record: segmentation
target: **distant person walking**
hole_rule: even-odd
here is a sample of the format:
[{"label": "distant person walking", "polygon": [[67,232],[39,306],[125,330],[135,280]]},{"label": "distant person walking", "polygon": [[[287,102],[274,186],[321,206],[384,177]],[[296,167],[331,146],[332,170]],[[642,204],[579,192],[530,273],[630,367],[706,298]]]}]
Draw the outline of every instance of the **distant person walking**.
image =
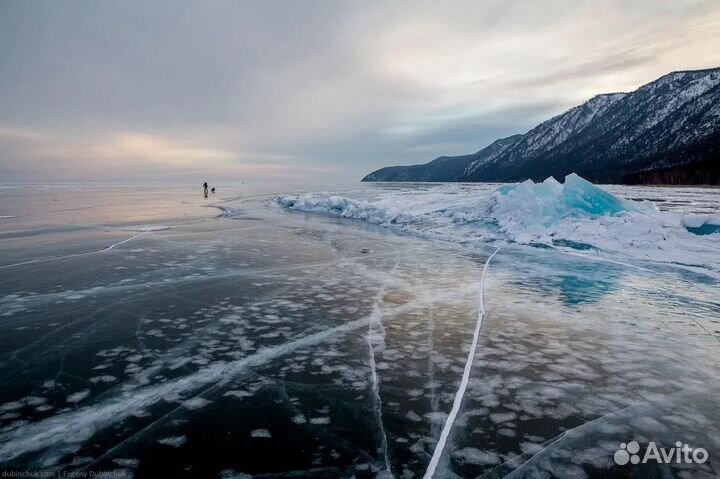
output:
[{"label": "distant person walking", "polygon": [[208,196],[208,186],[207,182],[204,182],[203,185],[204,192],[204,196],[207,200]]}]

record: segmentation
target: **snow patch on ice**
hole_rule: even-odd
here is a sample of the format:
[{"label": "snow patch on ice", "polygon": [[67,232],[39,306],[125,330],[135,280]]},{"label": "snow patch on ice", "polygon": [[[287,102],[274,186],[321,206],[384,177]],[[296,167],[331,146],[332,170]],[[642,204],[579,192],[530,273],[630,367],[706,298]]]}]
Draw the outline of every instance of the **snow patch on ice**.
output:
[{"label": "snow patch on ice", "polygon": [[185,408],[190,410],[194,410],[202,408],[206,406],[212,402],[200,397],[196,397],[191,399],[187,400],[182,403]]},{"label": "snow patch on ice", "polygon": [[411,411],[408,411],[405,417],[411,421],[416,422],[421,422],[422,418],[416,413],[414,411],[410,410]]},{"label": "snow patch on ice", "polygon": [[300,414],[297,415],[291,418],[292,422],[298,425],[306,424],[307,420],[304,415]]},{"label": "snow patch on ice", "polygon": [[497,464],[501,461],[498,455],[492,452],[484,451],[470,447],[469,447],[453,451],[452,456],[464,464],[479,465],[484,466]]},{"label": "snow patch on ice", "polygon": [[173,436],[160,439],[157,442],[162,445],[177,448],[183,445],[187,442],[187,437],[184,435],[180,436]]},{"label": "snow patch on ice", "polygon": [[90,382],[95,383],[93,384],[102,383],[111,383],[117,381],[117,377],[110,375],[100,375],[102,376],[98,376],[90,378]]},{"label": "snow patch on ice", "polygon": [[226,470],[221,471],[221,476],[220,474],[221,479],[252,479],[252,475],[228,469],[224,469]]},{"label": "snow patch on ice", "polygon": [[66,401],[70,403],[76,403],[84,399],[89,395],[90,391],[89,389],[86,389],[81,391],[74,393],[70,395],[66,398]]},{"label": "snow patch on ice", "polygon": [[138,459],[134,459],[118,458],[119,459],[114,459],[113,462],[114,462],[120,466],[128,468],[136,468],[138,467],[140,462]]},{"label": "snow patch on ice", "polygon": [[330,417],[314,417],[316,418],[311,418],[309,422],[314,425],[326,425],[331,423],[331,421]]},{"label": "snow patch on ice", "polygon": [[230,390],[223,394],[224,397],[233,397],[239,399],[245,398],[254,396],[253,395],[253,393],[247,391],[239,390]]}]

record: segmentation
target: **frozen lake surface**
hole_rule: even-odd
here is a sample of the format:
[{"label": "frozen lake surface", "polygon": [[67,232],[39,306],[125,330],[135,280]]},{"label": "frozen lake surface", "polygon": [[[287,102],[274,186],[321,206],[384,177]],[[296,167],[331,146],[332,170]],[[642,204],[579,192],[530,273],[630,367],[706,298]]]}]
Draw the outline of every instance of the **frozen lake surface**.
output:
[{"label": "frozen lake surface", "polygon": [[[720,309],[719,233],[713,233],[720,207],[720,189],[606,188],[621,200],[590,201],[579,214],[570,190],[534,187],[497,193],[497,185],[369,185],[323,192],[261,187],[222,188],[210,199],[181,188],[35,186],[0,190],[0,470],[60,472],[116,471],[116,477],[320,478],[423,477],[429,470],[439,477],[716,477],[720,472]],[[708,451],[706,463],[615,464],[614,453],[631,440],[670,450],[678,442]]]}]

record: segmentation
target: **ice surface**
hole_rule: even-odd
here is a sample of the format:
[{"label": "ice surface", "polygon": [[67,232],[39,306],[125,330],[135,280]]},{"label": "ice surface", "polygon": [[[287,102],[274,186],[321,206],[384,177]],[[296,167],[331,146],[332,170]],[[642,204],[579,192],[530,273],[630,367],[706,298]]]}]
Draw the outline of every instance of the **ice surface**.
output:
[{"label": "ice surface", "polygon": [[443,429],[424,476],[425,479],[429,479],[433,478],[456,418],[462,404],[464,394],[468,386],[471,371],[476,351],[483,319],[485,314],[484,295],[484,285],[490,263],[499,250],[499,247],[488,257],[483,268],[480,285],[478,317],[476,325],[474,329],[473,340],[469,350],[468,358],[465,364],[461,380],[460,385],[454,399],[452,408],[448,416],[444,421]]},{"label": "ice surface", "polygon": [[[516,185],[497,192],[498,185],[354,185],[329,193],[232,192],[221,215],[199,195],[177,198],[158,193],[158,213],[146,218],[147,191],[96,193],[41,191],[36,200],[7,202],[19,218],[1,224],[0,263],[6,266],[0,284],[0,469],[82,472],[118,470],[137,479],[160,477],[423,477],[436,450],[439,457],[435,477],[572,476],[613,476],[612,448],[631,437],[681,439],[707,448],[715,458],[720,447],[716,430],[720,347],[718,281],[707,274],[715,234],[695,235],[686,229],[715,223],[718,202],[715,190],[601,187],[609,196],[572,178],[565,184]],[[697,267],[652,261],[617,246],[599,247],[621,231],[635,242],[661,221],[669,246],[681,236],[687,242],[677,258],[695,251]],[[339,211],[329,214],[303,214],[277,207],[276,195],[322,205],[332,195]],[[135,225],[173,225],[170,232],[146,232],[125,243]],[[49,210],[74,210],[42,217],[44,210],[16,211],[39,202]],[[670,468],[674,476],[700,477],[704,470]],[[134,205],[131,211],[97,210],[95,205]],[[501,243],[485,276],[482,267]],[[483,326],[473,348],[480,312]],[[634,199],[653,199],[654,208]]]}]

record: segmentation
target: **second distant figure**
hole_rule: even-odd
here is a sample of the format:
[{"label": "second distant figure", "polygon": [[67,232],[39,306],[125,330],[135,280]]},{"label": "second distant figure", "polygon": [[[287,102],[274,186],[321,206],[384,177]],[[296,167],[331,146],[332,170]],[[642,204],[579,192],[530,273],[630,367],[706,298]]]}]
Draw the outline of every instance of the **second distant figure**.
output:
[{"label": "second distant figure", "polygon": [[207,182],[204,182],[203,185],[204,192],[204,196],[207,200],[208,196],[208,186]]}]

